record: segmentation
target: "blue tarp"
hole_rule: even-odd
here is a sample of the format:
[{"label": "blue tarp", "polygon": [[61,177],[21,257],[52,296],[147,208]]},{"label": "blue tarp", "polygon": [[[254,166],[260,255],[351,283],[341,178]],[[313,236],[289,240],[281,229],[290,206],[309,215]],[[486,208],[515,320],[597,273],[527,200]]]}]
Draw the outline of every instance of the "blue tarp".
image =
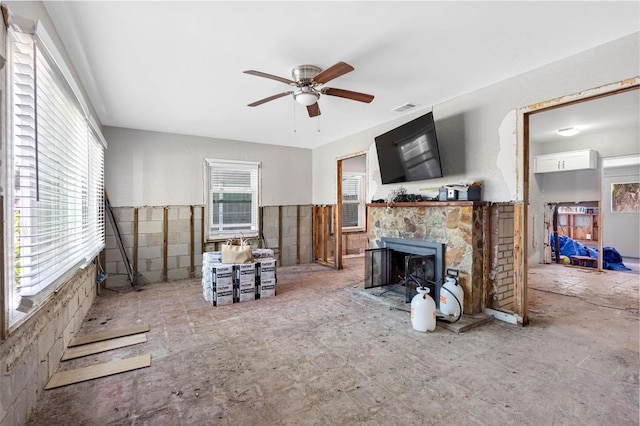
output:
[{"label": "blue tarp", "polygon": [[[586,247],[586,246],[566,236],[558,236],[558,241],[560,250],[560,254],[568,257],[575,256],[587,256],[598,259],[598,250]],[[616,249],[612,247],[603,247],[603,268],[611,270],[631,270],[631,268],[626,267],[623,263],[622,257]],[[550,244],[552,252],[555,253],[555,249],[553,233],[550,233]]]}]

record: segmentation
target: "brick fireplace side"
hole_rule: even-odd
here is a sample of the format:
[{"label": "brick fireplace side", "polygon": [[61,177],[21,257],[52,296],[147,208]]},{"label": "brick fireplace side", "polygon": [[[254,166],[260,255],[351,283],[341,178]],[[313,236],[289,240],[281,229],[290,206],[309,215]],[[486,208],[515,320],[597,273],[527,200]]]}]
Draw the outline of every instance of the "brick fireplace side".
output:
[{"label": "brick fireplace side", "polygon": [[483,272],[486,262],[483,241],[483,225],[485,218],[484,202],[455,201],[453,202],[435,202],[395,203],[391,204],[375,203],[367,205],[367,233],[370,248],[381,247],[381,238],[385,237],[434,242],[445,244],[444,263],[445,273],[447,268],[459,269],[459,282],[465,293],[464,312],[468,314],[476,314],[483,311],[483,299],[484,287]]}]

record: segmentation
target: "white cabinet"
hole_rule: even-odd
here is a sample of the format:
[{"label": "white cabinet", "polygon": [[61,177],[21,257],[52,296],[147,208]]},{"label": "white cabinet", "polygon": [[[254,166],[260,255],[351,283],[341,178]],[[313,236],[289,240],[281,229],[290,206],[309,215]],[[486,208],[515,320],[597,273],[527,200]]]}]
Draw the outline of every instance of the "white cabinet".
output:
[{"label": "white cabinet", "polygon": [[545,173],[565,171],[576,170],[593,169],[597,169],[597,152],[589,148],[584,150],[580,150],[557,153],[540,155],[534,157],[534,173]]}]

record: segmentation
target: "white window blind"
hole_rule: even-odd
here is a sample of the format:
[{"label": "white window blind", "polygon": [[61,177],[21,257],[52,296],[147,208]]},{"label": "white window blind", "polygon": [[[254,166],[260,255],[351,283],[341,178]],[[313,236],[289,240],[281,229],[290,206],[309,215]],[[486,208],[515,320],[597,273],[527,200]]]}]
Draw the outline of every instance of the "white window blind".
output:
[{"label": "white window blind", "polygon": [[12,246],[7,252],[12,256],[14,268],[8,268],[9,281],[14,283],[13,299],[9,304],[24,312],[34,306],[34,299],[41,300],[76,272],[78,267],[89,262],[104,246],[104,209],[103,205],[104,147],[73,90],[47,50],[35,36],[9,30],[11,135],[9,141],[10,189],[8,208],[12,222],[7,221],[13,235]]},{"label": "white window blind", "polygon": [[358,174],[344,174],[342,181],[342,224],[343,228],[363,227],[364,208],[363,187],[363,176]]},{"label": "white window blind", "polygon": [[206,159],[208,181],[207,186],[208,191],[207,200],[209,231],[209,239],[229,238],[237,235],[254,236],[258,234],[259,180],[260,164],[255,162],[246,162]]}]

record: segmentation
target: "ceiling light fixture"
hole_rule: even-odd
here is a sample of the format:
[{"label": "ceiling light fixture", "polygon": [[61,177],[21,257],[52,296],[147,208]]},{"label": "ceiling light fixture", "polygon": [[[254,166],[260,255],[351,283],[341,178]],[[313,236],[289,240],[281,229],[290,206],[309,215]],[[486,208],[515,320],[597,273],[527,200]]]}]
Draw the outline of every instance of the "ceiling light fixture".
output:
[{"label": "ceiling light fixture", "polygon": [[319,94],[310,90],[307,88],[302,88],[302,90],[294,94],[295,100],[300,104],[304,106],[309,106],[315,104],[319,98]]},{"label": "ceiling light fixture", "polygon": [[570,128],[566,128],[557,130],[558,135],[566,137],[573,136],[579,133],[579,129],[575,127],[568,127]]}]

